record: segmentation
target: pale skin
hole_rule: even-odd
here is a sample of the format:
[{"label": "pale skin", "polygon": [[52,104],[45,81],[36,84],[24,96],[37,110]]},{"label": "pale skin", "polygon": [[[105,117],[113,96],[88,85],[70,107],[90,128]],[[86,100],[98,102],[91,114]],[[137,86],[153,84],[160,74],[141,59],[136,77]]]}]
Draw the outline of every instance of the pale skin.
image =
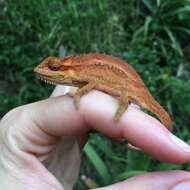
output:
[{"label": "pale skin", "polygon": [[[186,144],[175,137],[157,120],[139,110],[138,106],[130,105],[117,124],[112,120],[117,106],[117,101],[112,97],[102,92],[93,90],[81,98],[79,110],[75,108],[72,97],[68,96],[61,96],[48,99],[19,107],[11,111],[4,116],[0,123],[0,188],[6,190],[34,190],[38,189],[55,190],[67,190],[65,184],[56,180],[61,177],[56,174],[56,170],[52,175],[44,166],[45,161],[52,151],[58,144],[59,137],[70,136],[78,136],[74,139],[79,143],[80,148],[86,142],[88,131],[95,130],[112,139],[126,139],[132,144],[142,149],[145,153],[150,155],[156,159],[164,162],[177,163],[184,163],[190,161],[190,147]],[[185,171],[168,171],[164,172],[152,172],[131,178],[119,183],[109,186],[96,189],[97,190],[124,190],[128,189],[133,190],[185,190],[190,189],[190,173]],[[57,87],[52,96],[62,95],[65,94],[65,87]],[[63,172],[61,178],[72,168],[67,165]],[[54,169],[63,167],[55,164]],[[62,155],[67,157],[70,153],[68,149],[67,155]],[[73,171],[74,175],[78,171]],[[183,185],[179,189],[179,184]]]}]

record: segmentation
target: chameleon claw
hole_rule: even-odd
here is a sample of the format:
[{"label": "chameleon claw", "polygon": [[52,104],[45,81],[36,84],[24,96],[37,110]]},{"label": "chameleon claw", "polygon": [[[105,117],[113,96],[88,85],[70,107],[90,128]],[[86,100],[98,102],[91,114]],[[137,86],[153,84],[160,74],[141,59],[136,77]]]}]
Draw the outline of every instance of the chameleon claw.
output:
[{"label": "chameleon claw", "polygon": [[65,95],[67,96],[74,97],[74,93],[72,92],[67,92]]},{"label": "chameleon claw", "polygon": [[114,117],[114,122],[118,122],[121,116],[120,114],[116,113]]},{"label": "chameleon claw", "polygon": [[134,150],[141,151],[143,150],[129,143],[128,144],[128,148]]},{"label": "chameleon claw", "polygon": [[79,110],[80,104],[80,97],[76,95],[72,96],[74,97],[74,104],[77,110]]}]

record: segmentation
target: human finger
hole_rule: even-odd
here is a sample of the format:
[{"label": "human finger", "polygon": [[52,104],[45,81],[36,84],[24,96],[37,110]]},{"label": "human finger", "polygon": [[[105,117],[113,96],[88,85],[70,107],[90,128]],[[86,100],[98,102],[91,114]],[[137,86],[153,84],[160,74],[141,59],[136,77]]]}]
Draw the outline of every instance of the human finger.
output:
[{"label": "human finger", "polygon": [[189,190],[190,188],[190,174],[189,172],[181,171],[169,171],[165,172],[153,172],[144,174],[130,178],[122,182],[116,183],[116,184],[105,187],[94,189],[95,190],[124,190],[128,189],[133,190]]},{"label": "human finger", "polygon": [[157,120],[151,116],[145,113],[134,106],[129,106],[128,108],[117,123],[113,121],[113,118],[118,105],[117,100],[108,95],[98,91],[93,91],[81,99],[80,110],[83,114],[85,120],[88,124],[92,128],[112,138],[119,138],[126,139],[132,144],[142,149],[146,153],[161,161],[167,162],[178,163],[182,163],[187,162],[190,158],[190,146],[178,138],[169,131]]},{"label": "human finger", "polygon": [[117,101],[112,97],[104,93],[97,91],[93,91],[81,98],[80,110],[76,110],[71,97],[64,96],[53,98],[28,105],[28,109],[33,118],[38,124],[39,127],[44,131],[55,136],[70,135],[76,135],[83,134],[93,129],[103,134],[112,138],[124,138],[134,145],[140,148],[145,152],[157,159],[165,162],[182,163],[190,160],[190,149],[188,145],[168,131],[160,122],[133,106],[129,106],[128,108],[117,123],[113,121],[114,114],[117,108]]}]

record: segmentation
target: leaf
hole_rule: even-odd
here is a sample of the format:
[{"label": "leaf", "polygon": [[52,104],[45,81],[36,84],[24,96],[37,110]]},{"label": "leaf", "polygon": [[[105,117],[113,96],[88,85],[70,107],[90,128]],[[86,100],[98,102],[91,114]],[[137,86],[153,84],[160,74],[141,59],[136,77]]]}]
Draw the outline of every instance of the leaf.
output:
[{"label": "leaf", "polygon": [[166,17],[170,16],[174,16],[178,14],[186,13],[190,13],[190,6],[185,6],[185,7],[177,9],[178,10],[171,11],[165,14]]},{"label": "leaf", "polygon": [[113,155],[114,157],[114,152],[112,150],[108,145],[108,143],[104,140],[106,139],[104,139],[99,136],[94,136],[94,140],[93,138],[92,143],[100,150],[108,157],[111,158]]},{"label": "leaf", "polygon": [[181,8],[173,12],[173,14],[177,14],[186,13],[184,12],[190,13],[190,6],[185,6],[187,7]]},{"label": "leaf", "polygon": [[114,181],[117,182],[118,181],[125,180],[127,178],[131,177],[145,173],[145,171],[137,170],[132,170],[130,171],[126,171],[122,173],[121,173],[115,177]]},{"label": "leaf", "polygon": [[183,27],[174,27],[181,32],[183,32],[187,34],[188,35],[190,35],[190,29]]},{"label": "leaf", "polygon": [[108,184],[110,182],[111,178],[111,177],[109,173],[105,164],[101,158],[92,146],[88,143],[87,143],[84,148],[84,151],[87,156],[92,164],[93,164],[99,174],[103,180],[104,182],[104,184]]},{"label": "leaf", "polygon": [[139,38],[138,37],[142,32],[143,34],[144,28],[144,26],[142,26],[138,29],[137,29],[135,33],[133,34],[132,41],[133,42],[137,39],[135,38]]},{"label": "leaf", "polygon": [[161,0],[157,0],[156,3],[157,1],[157,7],[159,7],[161,2]]},{"label": "leaf", "polygon": [[178,164],[164,163],[159,163],[157,167],[157,169],[162,170],[179,170],[183,169],[183,166]]},{"label": "leaf", "polygon": [[98,136],[94,136],[94,142],[92,141],[93,144],[106,155],[106,157],[116,161],[116,160],[120,162],[126,163],[127,161],[127,159],[125,158],[116,156],[111,147],[109,147],[107,141],[106,141],[102,138],[101,138]]},{"label": "leaf", "polygon": [[131,171],[132,170],[146,170],[144,171],[148,170],[150,162],[151,159],[148,156],[141,152],[132,150],[129,150],[128,153],[128,158],[127,162],[128,160],[127,164],[128,162],[127,166],[127,170]]},{"label": "leaf", "polygon": [[181,48],[175,37],[171,31],[168,27],[164,27],[164,29],[169,37],[172,43],[172,47],[178,52],[180,56],[183,56],[183,53]]},{"label": "leaf", "polygon": [[157,41],[161,50],[162,50],[162,52],[166,57],[167,55],[167,50],[165,46],[165,43],[162,38],[157,37]]},{"label": "leaf", "polygon": [[153,6],[152,5],[149,0],[143,0],[143,2],[147,8],[148,8],[150,12],[154,12],[155,11]]},{"label": "leaf", "polygon": [[146,37],[148,34],[149,26],[152,20],[152,18],[153,17],[150,16],[146,17],[146,18],[144,26],[144,36]]}]

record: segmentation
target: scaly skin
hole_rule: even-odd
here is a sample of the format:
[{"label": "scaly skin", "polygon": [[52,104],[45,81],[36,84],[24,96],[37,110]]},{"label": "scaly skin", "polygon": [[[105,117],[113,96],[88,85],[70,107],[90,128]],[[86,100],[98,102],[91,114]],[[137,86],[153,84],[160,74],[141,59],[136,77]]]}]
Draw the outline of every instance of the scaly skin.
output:
[{"label": "scaly skin", "polygon": [[118,98],[119,105],[117,110],[115,114],[114,120],[118,121],[123,112],[127,109],[129,102],[132,102],[154,113],[167,128],[171,131],[171,120],[169,115],[159,103],[154,99],[137,73],[132,67],[122,60],[118,58],[109,55],[101,54],[97,54],[88,54],[76,56],[69,56],[64,58],[50,57],[46,58],[42,63],[37,66],[34,70],[38,77],[43,80],[49,83],[56,84],[62,84],[79,87],[77,91],[74,96],[74,102],[76,107],[79,108],[80,97],[87,93],[93,89],[96,89],[107,93],[113,96]]}]

